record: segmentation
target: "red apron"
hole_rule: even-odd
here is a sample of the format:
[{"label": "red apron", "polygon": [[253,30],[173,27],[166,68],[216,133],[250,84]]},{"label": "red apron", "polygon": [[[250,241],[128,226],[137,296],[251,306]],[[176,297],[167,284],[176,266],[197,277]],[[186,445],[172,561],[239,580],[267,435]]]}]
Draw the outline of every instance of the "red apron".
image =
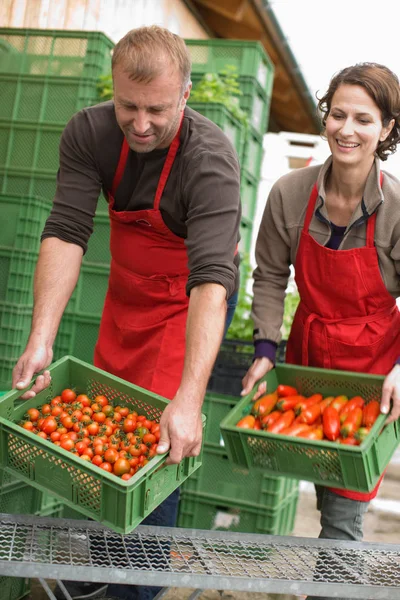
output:
[{"label": "red apron", "polygon": [[183,239],[172,233],[164,223],[159,207],[161,198],[180,144],[179,130],[169,149],[158,184],[152,209],[120,212],[114,210],[114,196],[124,172],[130,148],[124,137],[119,161],[109,198],[109,211],[111,226],[111,265],[109,283],[94,358],[94,365],[137,385],[171,399],[175,396],[182,376],[185,351],[185,332],[189,299],[186,294],[186,285],[189,273],[186,247]]},{"label": "red apron", "polygon": [[[376,212],[367,221],[366,246],[359,248],[344,250],[333,250],[320,245],[308,232],[318,196],[317,184],[311,192],[295,265],[295,277],[301,301],[295,315],[288,342],[286,358],[288,363],[324,368],[386,375],[391,369],[400,354],[400,314],[395,300],[386,289],[380,271],[374,240]],[[368,501],[376,496],[380,481],[373,491],[367,494],[344,490],[334,489],[337,494],[356,500]]]}]

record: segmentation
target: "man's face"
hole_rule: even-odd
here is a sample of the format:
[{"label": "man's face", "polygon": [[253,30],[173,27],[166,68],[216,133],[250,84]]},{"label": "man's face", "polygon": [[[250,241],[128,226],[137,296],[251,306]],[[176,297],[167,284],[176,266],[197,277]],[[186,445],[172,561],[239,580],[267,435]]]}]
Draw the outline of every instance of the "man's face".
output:
[{"label": "man's face", "polygon": [[167,67],[163,74],[146,83],[130,79],[129,75],[118,64],[113,72],[114,96],[116,119],[126,138],[131,149],[140,153],[146,153],[156,149],[169,147],[179,127],[181,113],[185,106],[190,93],[190,84],[182,97],[182,85],[181,76],[177,69]]}]

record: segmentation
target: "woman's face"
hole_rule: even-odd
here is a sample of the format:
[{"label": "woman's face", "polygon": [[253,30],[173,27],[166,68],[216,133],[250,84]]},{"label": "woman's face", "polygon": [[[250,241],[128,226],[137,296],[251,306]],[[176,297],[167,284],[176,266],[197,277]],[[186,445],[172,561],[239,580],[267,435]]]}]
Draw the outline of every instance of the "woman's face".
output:
[{"label": "woman's face", "polygon": [[333,161],[345,165],[352,166],[371,165],[374,159],[374,154],[379,142],[384,141],[389,134],[395,121],[391,121],[388,127],[383,127],[380,109],[362,86],[343,84],[338,87],[332,98],[331,108],[326,121],[326,135],[332,153]]}]

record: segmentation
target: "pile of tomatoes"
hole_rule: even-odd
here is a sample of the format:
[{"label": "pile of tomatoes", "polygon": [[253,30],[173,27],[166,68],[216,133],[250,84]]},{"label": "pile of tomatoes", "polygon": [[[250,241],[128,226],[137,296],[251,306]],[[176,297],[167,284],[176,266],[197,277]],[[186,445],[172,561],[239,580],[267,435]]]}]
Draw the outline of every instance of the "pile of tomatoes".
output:
[{"label": "pile of tomatoes", "polygon": [[128,480],[151,459],[155,456],[160,435],[159,424],[125,406],[113,406],[104,395],[98,395],[91,400],[86,394],[77,394],[73,389],[64,389],[61,394],[52,398],[50,402],[37,408],[30,408],[19,425],[25,429],[51,442],[108,472],[120,477],[124,480]]},{"label": "pile of tomatoes", "polygon": [[367,436],[380,413],[380,403],[375,400],[366,403],[362,396],[356,396],[350,399],[345,395],[325,397],[318,392],[308,397],[299,394],[295,387],[284,385],[279,385],[274,392],[265,395],[253,403],[249,414],[242,418],[235,426],[242,428],[260,430],[264,430],[272,433],[314,440],[320,440],[324,439],[343,444],[358,445],[362,443]]}]

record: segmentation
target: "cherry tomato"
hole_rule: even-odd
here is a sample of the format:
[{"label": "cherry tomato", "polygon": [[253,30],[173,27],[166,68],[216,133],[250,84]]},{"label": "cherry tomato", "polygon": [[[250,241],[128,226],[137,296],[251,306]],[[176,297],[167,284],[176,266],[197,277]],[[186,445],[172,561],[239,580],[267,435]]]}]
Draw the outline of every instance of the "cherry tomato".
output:
[{"label": "cherry tomato", "polygon": [[123,407],[119,406],[115,408],[114,411],[115,412],[119,413],[121,416],[125,418],[129,413],[129,408],[127,407]]},{"label": "cherry tomato", "polygon": [[40,416],[39,410],[35,408],[30,408],[29,410],[28,408],[27,414],[30,420],[30,421],[34,422],[38,420]]},{"label": "cherry tomato", "polygon": [[79,394],[76,399],[76,401],[81,403],[83,406],[84,407],[89,407],[91,403],[91,401],[86,394]]},{"label": "cherry tomato", "polygon": [[33,423],[31,421],[27,421],[23,423],[23,428],[29,431],[32,431],[34,428]]},{"label": "cherry tomato", "polygon": [[74,402],[77,396],[75,392],[71,389],[67,388],[62,391],[61,396],[62,401],[68,404]]},{"label": "cherry tomato", "polygon": [[136,421],[132,420],[134,419],[125,418],[123,422],[123,429],[126,433],[135,431],[136,427]]},{"label": "cherry tomato", "polygon": [[106,418],[106,415],[101,411],[94,413],[92,418],[94,419],[92,420],[98,423],[103,424]]},{"label": "cherry tomato", "polygon": [[118,476],[121,476],[126,473],[129,473],[131,468],[129,462],[126,458],[118,458],[114,464],[112,469],[114,474]]},{"label": "cherry tomato", "polygon": [[68,415],[64,417],[61,420],[62,425],[67,429],[72,429],[74,423],[72,420],[71,416]]},{"label": "cherry tomato", "polygon": [[49,415],[51,412],[52,408],[50,404],[44,404],[41,408],[42,415]]},{"label": "cherry tomato", "polygon": [[111,473],[113,470],[113,468],[111,464],[107,462],[104,462],[99,465],[102,469]]},{"label": "cherry tomato", "polygon": [[94,398],[94,402],[99,404],[102,407],[108,404],[108,400],[107,400],[106,396],[102,395],[98,395]]},{"label": "cherry tomato", "polygon": [[51,413],[52,416],[56,417],[60,416],[63,411],[62,407],[59,405],[57,405],[53,407]]},{"label": "cherry tomato", "polygon": [[98,423],[94,422],[91,422],[87,427],[90,436],[91,435],[97,435],[99,431],[99,427]]},{"label": "cherry tomato", "polygon": [[117,460],[119,455],[117,450],[113,448],[109,448],[105,451],[104,456],[104,460],[110,463],[110,464],[114,464]]},{"label": "cherry tomato", "polygon": [[61,448],[70,451],[74,448],[75,444],[73,440],[69,438],[68,439],[60,440]]},{"label": "cherry tomato", "polygon": [[143,443],[152,445],[152,444],[156,442],[156,437],[155,435],[151,433],[148,433],[144,435],[142,439],[143,439]]},{"label": "cherry tomato", "polygon": [[52,416],[48,416],[44,421],[41,427],[41,430],[45,432],[46,434],[50,434],[56,431],[58,426],[56,419]]},{"label": "cherry tomato", "polygon": [[96,455],[92,457],[91,462],[97,466],[100,466],[103,462],[103,457],[99,455]]}]

